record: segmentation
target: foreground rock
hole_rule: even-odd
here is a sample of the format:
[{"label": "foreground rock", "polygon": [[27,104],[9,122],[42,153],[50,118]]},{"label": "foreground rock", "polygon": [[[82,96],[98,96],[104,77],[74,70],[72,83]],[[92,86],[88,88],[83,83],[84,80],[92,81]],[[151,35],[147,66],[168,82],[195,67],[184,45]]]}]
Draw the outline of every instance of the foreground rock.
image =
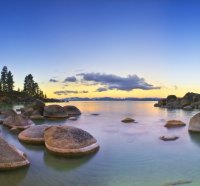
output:
[{"label": "foreground rock", "polygon": [[14,147],[8,144],[5,140],[0,137],[0,170],[4,170],[15,169],[21,167],[28,166],[30,164],[25,155],[20,151]]},{"label": "foreground rock", "polygon": [[160,137],[161,140],[166,141],[173,141],[179,139],[179,137],[175,136],[164,136]]},{"label": "foreground rock", "polygon": [[200,113],[199,113],[195,115],[190,119],[189,126],[188,130],[191,132],[200,132]]},{"label": "foreground rock", "polygon": [[154,106],[157,107],[173,109],[183,109],[187,110],[200,109],[200,94],[194,93],[188,93],[182,98],[178,98],[174,95],[169,95],[166,99],[162,99],[157,102]]},{"label": "foreground rock", "polygon": [[88,154],[96,152],[99,148],[99,145],[98,145],[96,140],[92,135],[85,131],[81,129],[69,126],[54,126],[45,130],[44,138],[45,140],[45,144],[48,150],[55,154],[59,155],[68,156],[79,156]]},{"label": "foreground rock", "polygon": [[131,123],[135,122],[135,120],[131,118],[126,118],[124,119],[120,122],[127,123]]},{"label": "foreground rock", "polygon": [[183,127],[187,125],[183,122],[179,120],[171,120],[167,121],[167,123],[165,125],[166,128],[170,128],[179,127]]},{"label": "foreground rock", "polygon": [[77,107],[70,105],[66,106],[63,107],[66,112],[68,115],[69,116],[74,116],[81,115],[81,112],[80,111]]},{"label": "foreground rock", "polygon": [[44,131],[51,126],[47,125],[36,125],[38,126],[33,126],[23,131],[18,135],[18,139],[23,142],[31,144],[44,144]]},{"label": "foreground rock", "polygon": [[11,128],[22,130],[23,130],[31,126],[34,126],[35,125],[31,120],[24,116],[20,114],[19,115],[11,116],[7,117],[3,122],[3,125],[8,127]]},{"label": "foreground rock", "polygon": [[66,111],[62,106],[58,105],[48,105],[50,106],[45,106],[44,109],[44,114],[43,112],[44,117],[53,118],[67,118],[68,116],[67,112]]}]

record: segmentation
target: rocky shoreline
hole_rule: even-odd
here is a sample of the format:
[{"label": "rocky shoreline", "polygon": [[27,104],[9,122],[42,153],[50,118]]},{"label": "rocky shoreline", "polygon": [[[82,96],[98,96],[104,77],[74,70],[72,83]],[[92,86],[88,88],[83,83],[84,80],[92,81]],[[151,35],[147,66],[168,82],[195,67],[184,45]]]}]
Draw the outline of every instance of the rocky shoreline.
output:
[{"label": "rocky shoreline", "polygon": [[154,106],[155,107],[165,108],[172,109],[182,109],[187,110],[200,109],[200,94],[188,92],[181,98],[176,97],[175,95],[171,95],[167,96],[168,97],[164,99],[160,99]]}]

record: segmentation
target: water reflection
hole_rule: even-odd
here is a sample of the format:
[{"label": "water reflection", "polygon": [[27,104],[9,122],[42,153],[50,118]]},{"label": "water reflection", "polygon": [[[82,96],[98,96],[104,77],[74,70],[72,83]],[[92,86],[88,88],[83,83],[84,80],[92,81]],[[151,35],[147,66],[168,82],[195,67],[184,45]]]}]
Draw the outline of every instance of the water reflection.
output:
[{"label": "water reflection", "polygon": [[46,149],[45,148],[43,159],[46,165],[51,168],[60,171],[66,171],[75,169],[90,161],[95,155],[96,154],[92,154],[88,156],[85,156],[73,158],[69,158],[57,156],[52,154]]},{"label": "water reflection", "polygon": [[5,172],[1,171],[0,172],[0,184],[1,186],[18,185],[22,185],[19,183],[23,182],[23,181],[26,177],[29,167],[25,167],[23,168],[22,168],[14,170],[4,171]]},{"label": "water reflection", "polygon": [[193,142],[197,145],[200,146],[200,133],[195,132],[197,133],[193,132],[188,132],[189,134],[189,136],[192,142]]}]

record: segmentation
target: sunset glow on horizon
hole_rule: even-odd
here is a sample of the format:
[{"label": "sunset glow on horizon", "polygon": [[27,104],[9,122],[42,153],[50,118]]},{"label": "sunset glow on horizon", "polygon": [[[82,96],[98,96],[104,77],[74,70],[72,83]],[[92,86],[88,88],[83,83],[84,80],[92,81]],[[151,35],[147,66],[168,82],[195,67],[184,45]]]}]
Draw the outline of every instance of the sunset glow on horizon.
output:
[{"label": "sunset glow on horizon", "polygon": [[0,20],[1,24],[0,37],[0,69],[5,65],[13,72],[15,83],[15,89],[23,89],[23,82],[26,75],[31,73],[36,81],[44,92],[51,98],[86,97],[114,97],[118,98],[131,97],[166,97],[167,95],[174,94],[181,97],[188,92],[193,92],[200,93],[199,79],[200,55],[199,51],[200,45],[200,2],[196,1],[182,0],[172,1],[174,0],[135,0],[131,1],[127,0],[110,0],[94,1],[90,0],[82,1],[81,0],[57,1],[52,0],[48,1],[19,1],[9,0],[4,2],[0,2]]}]

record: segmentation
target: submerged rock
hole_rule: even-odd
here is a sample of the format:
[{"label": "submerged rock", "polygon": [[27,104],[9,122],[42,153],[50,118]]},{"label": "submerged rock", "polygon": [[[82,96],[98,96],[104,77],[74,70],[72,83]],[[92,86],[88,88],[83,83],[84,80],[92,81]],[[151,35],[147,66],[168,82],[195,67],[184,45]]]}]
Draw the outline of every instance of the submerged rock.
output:
[{"label": "submerged rock", "polygon": [[165,125],[166,128],[181,127],[183,127],[187,125],[183,122],[179,120],[170,120],[168,121],[167,122]]},{"label": "submerged rock", "polygon": [[96,152],[99,148],[99,145],[98,145],[96,140],[92,135],[85,131],[81,129],[69,126],[54,126],[47,129],[44,134],[45,144],[48,150],[55,154],[59,155],[68,156],[79,156]]},{"label": "submerged rock", "polygon": [[18,135],[18,139],[23,142],[33,144],[44,144],[44,132],[48,127],[49,129],[50,125],[35,125],[37,126],[33,126],[23,131]]},{"label": "submerged rock", "polygon": [[9,145],[4,139],[0,137],[0,170],[6,170],[13,169],[21,167],[28,166],[30,164],[26,157],[26,155],[13,146]]},{"label": "submerged rock", "polygon": [[195,115],[190,119],[189,126],[188,130],[191,132],[200,132],[200,113],[199,113]]},{"label": "submerged rock", "polygon": [[70,105],[66,106],[63,107],[65,111],[66,111],[69,116],[81,115],[81,112],[80,111],[77,107]]},{"label": "submerged rock", "polygon": [[179,137],[177,136],[164,136],[160,137],[161,140],[166,141],[173,141],[179,139]]},{"label": "submerged rock", "polygon": [[10,116],[3,121],[3,125],[8,127],[11,128],[15,128],[21,130],[23,130],[31,126],[34,126],[35,125],[31,120],[24,116],[20,114],[19,115],[11,116]]},{"label": "submerged rock", "polygon": [[126,118],[124,119],[120,122],[127,123],[131,123],[135,122],[135,120],[131,118]]},{"label": "submerged rock", "polygon": [[58,105],[48,105],[50,106],[45,106],[43,115],[45,116],[43,117],[54,118],[67,118],[68,116],[67,111],[66,113],[66,108],[65,110],[62,106]]},{"label": "submerged rock", "polygon": [[162,186],[174,186],[179,185],[188,184],[192,183],[192,181],[184,180],[178,180],[178,181],[167,183]]}]

